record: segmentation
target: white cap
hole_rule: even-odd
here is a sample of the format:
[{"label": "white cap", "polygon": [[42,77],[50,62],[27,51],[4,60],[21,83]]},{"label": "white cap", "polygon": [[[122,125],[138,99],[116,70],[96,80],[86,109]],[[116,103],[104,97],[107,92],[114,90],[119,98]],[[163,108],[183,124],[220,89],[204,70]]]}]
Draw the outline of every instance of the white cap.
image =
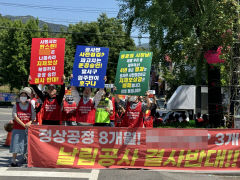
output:
[{"label": "white cap", "polygon": [[19,95],[23,94],[21,93],[26,93],[28,97],[32,97],[31,96],[32,91],[30,87],[25,87],[21,90],[20,91]]}]

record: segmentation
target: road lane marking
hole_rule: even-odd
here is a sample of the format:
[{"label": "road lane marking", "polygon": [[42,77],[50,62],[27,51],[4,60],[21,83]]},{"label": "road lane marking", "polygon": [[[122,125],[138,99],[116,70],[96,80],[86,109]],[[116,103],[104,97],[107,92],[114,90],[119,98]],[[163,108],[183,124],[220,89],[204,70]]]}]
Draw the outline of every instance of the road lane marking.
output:
[{"label": "road lane marking", "polygon": [[91,175],[92,175],[90,179],[89,177],[89,180],[97,180],[98,178],[98,177],[100,170],[96,169],[93,169]]},{"label": "road lane marking", "polygon": [[5,114],[6,115],[11,115],[13,113],[11,112],[0,112],[1,115]]},{"label": "road lane marking", "polygon": [[92,177],[96,177],[96,174],[98,177],[98,173],[96,172],[93,173],[95,174],[90,173],[72,172],[57,172],[51,171],[53,172],[45,171],[15,171],[13,167],[13,169],[4,167],[3,167],[1,168],[0,169],[0,178],[1,176],[14,177],[40,177],[57,178],[86,178],[90,179],[91,178],[93,180]]}]

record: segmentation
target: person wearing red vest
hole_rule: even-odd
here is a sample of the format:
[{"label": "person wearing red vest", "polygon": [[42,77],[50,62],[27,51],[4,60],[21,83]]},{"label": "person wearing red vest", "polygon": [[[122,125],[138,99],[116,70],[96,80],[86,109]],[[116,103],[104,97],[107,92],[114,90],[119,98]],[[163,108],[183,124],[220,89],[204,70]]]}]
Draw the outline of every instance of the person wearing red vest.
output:
[{"label": "person wearing red vest", "polygon": [[43,103],[39,103],[41,102],[40,98],[36,95],[35,96],[32,100],[36,101],[35,102],[35,106],[36,116],[36,122],[39,126],[40,125],[42,124],[41,120],[42,120],[41,116],[41,112],[40,112],[42,104]]},{"label": "person wearing red vest", "polygon": [[93,125],[95,122],[95,113],[96,111],[94,105],[94,99],[91,98],[91,88],[87,87],[86,86],[83,90],[83,95],[84,96],[80,97],[76,87],[72,86],[71,88],[73,97],[77,105],[76,116],[76,121],[77,125],[82,126],[93,126]]},{"label": "person wearing red vest", "polygon": [[36,124],[41,125],[41,118],[40,114],[41,115],[40,111],[41,107],[41,104],[39,103],[40,99],[39,98],[34,91],[32,87],[30,87],[31,89],[31,93],[32,91],[31,96],[31,101],[30,101],[34,108],[36,113],[36,120],[32,123]]},{"label": "person wearing red vest", "polygon": [[62,123],[60,124],[64,125],[73,126],[76,121],[76,108],[77,110],[76,102],[73,101],[73,96],[69,95],[66,95],[66,97],[64,101],[63,102],[62,119]]},{"label": "person wearing red vest", "polygon": [[152,115],[151,114],[151,110],[149,109],[145,111],[143,121],[144,119],[144,127],[148,127],[153,128],[153,119],[154,119]]},{"label": "person wearing red vest", "polygon": [[13,108],[12,115],[14,120],[14,122],[11,141],[10,148],[10,153],[12,153],[12,159],[11,166],[16,167],[17,165],[16,158],[18,153],[19,154],[25,155],[27,152],[27,130],[36,116],[34,108],[31,104],[28,99],[30,99],[30,93],[29,89],[25,88],[19,92],[19,102],[16,103]]},{"label": "person wearing red vest", "polygon": [[123,121],[122,123],[125,114],[125,110],[123,106],[120,104],[116,104],[116,112],[115,116],[116,114],[115,119],[115,127],[124,127]]},{"label": "person wearing red vest", "polygon": [[[50,84],[49,86],[48,84],[48,89],[46,93],[44,95],[42,91],[40,91],[36,85],[31,85],[31,86],[34,90],[40,99],[42,100],[43,104],[40,112],[43,114],[41,115],[42,121],[42,125],[60,125],[61,119],[61,108],[63,99],[65,92],[65,84],[63,83],[61,86],[60,93],[57,95],[56,85]],[[64,82],[65,78],[65,77],[63,74],[62,81]],[[30,82],[31,78],[29,75],[29,80]]]},{"label": "person wearing red vest", "polygon": [[[124,116],[123,123],[124,127],[134,128],[143,127],[143,115],[146,110],[146,109],[150,108],[150,102],[148,96],[148,92],[146,92],[146,100],[147,104],[143,103],[139,101],[138,96],[133,95],[128,97],[126,105],[125,115]],[[117,101],[117,98],[116,99]]]}]

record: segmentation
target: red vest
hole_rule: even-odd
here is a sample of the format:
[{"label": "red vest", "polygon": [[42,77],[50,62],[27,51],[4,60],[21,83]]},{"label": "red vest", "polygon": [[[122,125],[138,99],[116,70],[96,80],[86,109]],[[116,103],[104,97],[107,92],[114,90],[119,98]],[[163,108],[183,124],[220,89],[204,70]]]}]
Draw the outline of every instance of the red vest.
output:
[{"label": "red vest", "polygon": [[128,101],[127,106],[124,118],[124,126],[127,127],[134,128],[139,127],[143,127],[143,118],[142,107],[142,103],[140,102],[138,102],[137,107],[135,109],[131,109],[130,107],[130,103]]},{"label": "red vest", "polygon": [[60,121],[61,119],[61,107],[58,103],[56,98],[52,101],[50,102],[48,98],[46,98],[43,104],[43,113],[42,120],[43,120]]},{"label": "red vest", "polygon": [[124,115],[122,112],[119,116],[119,113],[116,113],[115,119],[116,117],[115,122],[115,127],[125,127],[122,122],[124,117]]},{"label": "red vest", "polygon": [[76,111],[77,107],[75,102],[74,102],[71,104],[70,104],[66,101],[64,101],[63,104],[62,119],[62,121],[76,121]]},{"label": "red vest", "polygon": [[94,107],[94,103],[93,105],[92,99],[88,99],[90,100],[85,104],[83,102],[83,98],[80,99],[82,100],[80,100],[77,108],[77,112],[76,121],[79,122],[84,122],[94,124],[95,122],[95,111],[96,111]]},{"label": "red vest", "polygon": [[151,127],[152,129],[153,125],[153,117],[151,115],[151,110],[147,110],[145,114],[144,115],[144,126],[147,127]]},{"label": "red vest", "polygon": [[114,121],[115,119],[115,98],[113,96],[111,100],[112,101],[113,109],[113,113],[110,117],[109,116],[110,120]]},{"label": "red vest", "polygon": [[[20,107],[19,103],[16,103],[16,105],[17,117],[25,124],[29,122],[30,120],[31,122],[31,114],[32,116],[31,109],[31,104],[29,101],[28,109],[26,110],[22,110]],[[21,125],[20,125],[15,119],[14,122],[13,129],[26,129]]]}]

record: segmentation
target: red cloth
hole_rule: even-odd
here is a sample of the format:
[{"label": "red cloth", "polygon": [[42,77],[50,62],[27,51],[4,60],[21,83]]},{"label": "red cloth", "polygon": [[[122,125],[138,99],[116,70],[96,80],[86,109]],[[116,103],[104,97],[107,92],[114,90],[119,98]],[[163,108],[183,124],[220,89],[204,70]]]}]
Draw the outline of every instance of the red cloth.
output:
[{"label": "red cloth", "polygon": [[36,115],[36,118],[39,125],[42,125],[42,121],[43,111],[44,113],[43,105],[40,110]]},{"label": "red cloth", "polygon": [[[20,107],[19,103],[16,103],[16,105],[17,117],[25,124],[29,122],[30,121],[31,121],[31,104],[30,102],[27,110],[22,110]],[[21,125],[16,121],[16,120],[12,121],[14,122],[13,129],[26,129]]]},{"label": "red cloth", "polygon": [[47,97],[45,101],[44,100],[43,109],[42,120],[43,120],[60,121],[61,119],[61,107],[58,103],[56,98],[51,101],[51,103]]},{"label": "red cloth", "polygon": [[76,121],[76,111],[77,107],[75,102],[74,102],[71,104],[70,104],[66,101],[64,101],[63,104],[62,119],[62,121]]},{"label": "red cloth", "polygon": [[144,126],[147,127],[153,127],[153,117],[151,115],[151,110],[147,110],[145,114],[144,115]]},{"label": "red cloth", "polygon": [[134,128],[139,127],[143,127],[143,118],[142,107],[142,103],[140,102],[138,102],[137,107],[135,109],[131,109],[130,107],[130,103],[128,101],[126,111],[123,122],[124,126],[127,127]]},{"label": "red cloth", "polygon": [[196,120],[199,122],[203,122],[204,121],[203,118],[201,118],[201,117]]},{"label": "red cloth", "polygon": [[113,113],[110,117],[110,120],[114,121],[115,119],[115,110],[116,112],[115,107],[115,98],[113,96],[111,100],[112,101],[113,109]]},{"label": "red cloth", "polygon": [[122,122],[124,117],[124,113],[121,113],[120,116],[117,112],[115,118],[115,127],[124,127],[123,122]]},{"label": "red cloth", "polygon": [[90,99],[85,105],[83,102],[83,98],[81,98],[77,107],[76,121],[78,122],[82,122],[94,124],[95,122],[95,110],[94,105],[92,99]]}]

